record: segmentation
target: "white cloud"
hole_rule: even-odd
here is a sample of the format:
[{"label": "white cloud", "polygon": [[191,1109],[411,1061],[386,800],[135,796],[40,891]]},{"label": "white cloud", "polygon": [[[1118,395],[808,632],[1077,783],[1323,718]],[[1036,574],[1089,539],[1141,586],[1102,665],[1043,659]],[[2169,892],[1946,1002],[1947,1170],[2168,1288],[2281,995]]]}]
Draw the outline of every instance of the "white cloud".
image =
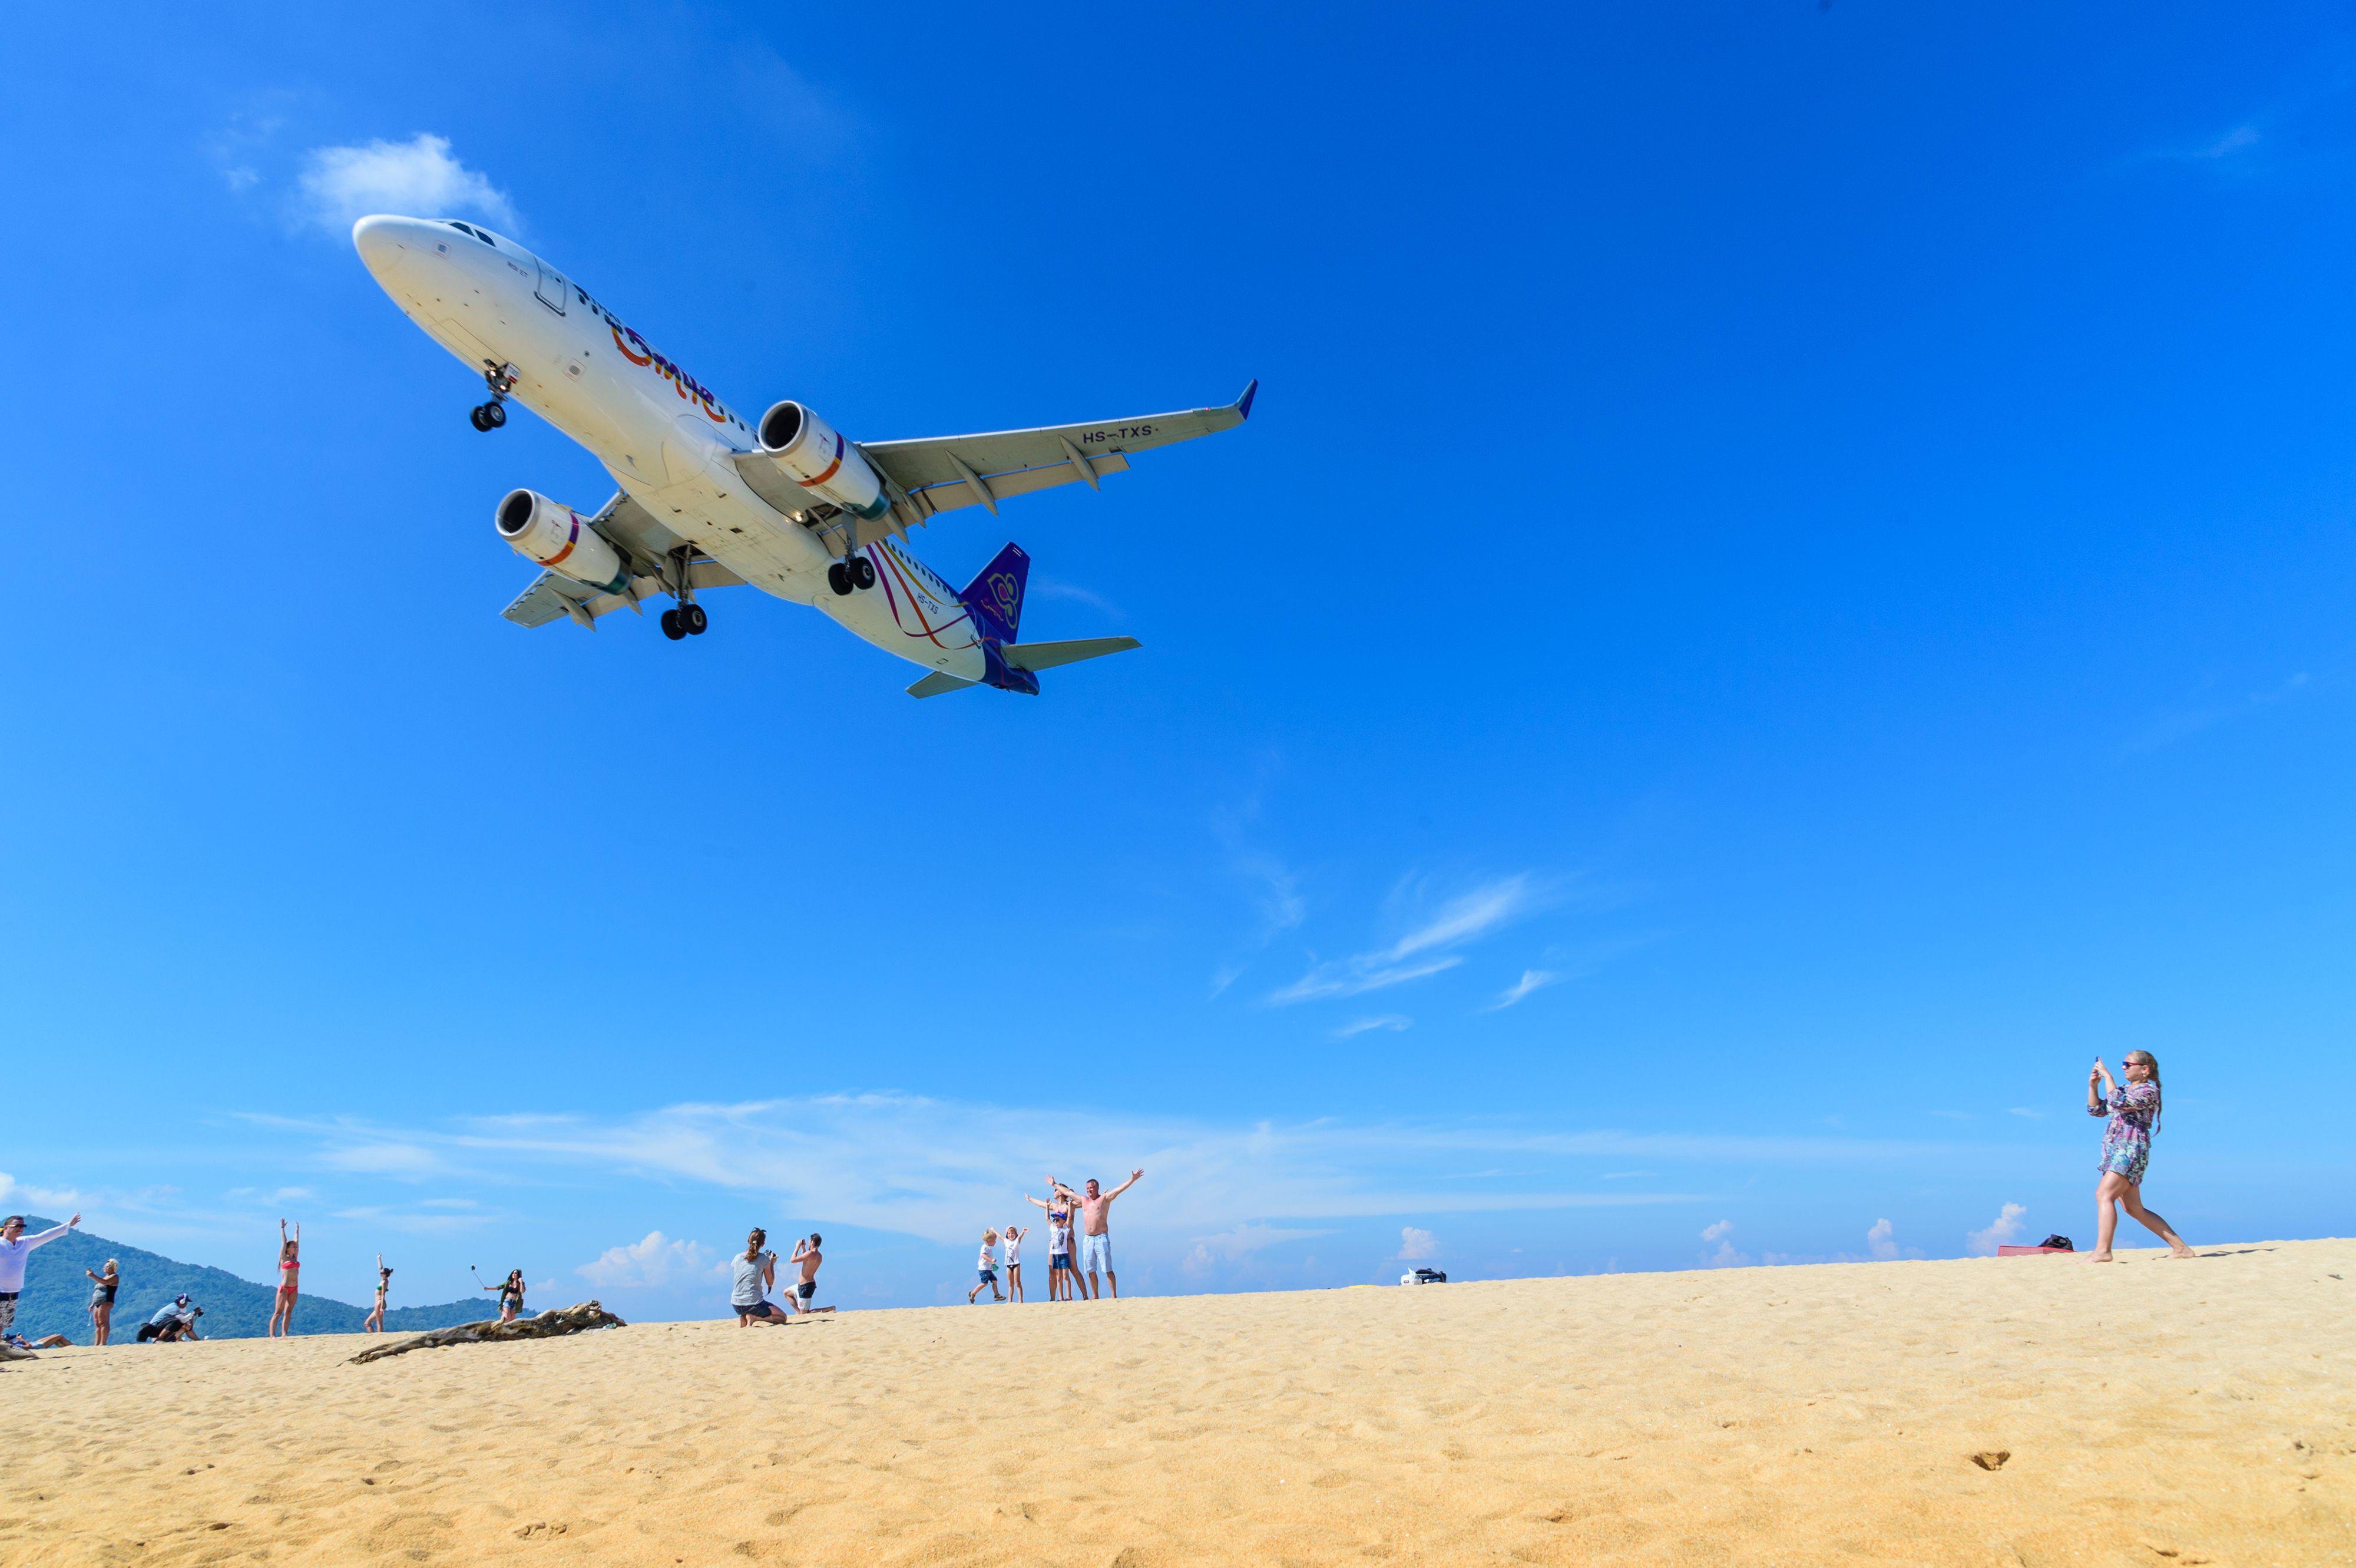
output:
[{"label": "white cloud", "polygon": [[2008,1114],[2026,1119],[2038,1120],[2045,1119],[2046,1112],[2042,1111],[2025,1107],[2008,1108]]},{"label": "white cloud", "polygon": [[664,1286],[688,1282],[707,1272],[713,1254],[700,1243],[690,1240],[670,1240],[658,1229],[637,1242],[607,1249],[595,1260],[573,1270],[599,1288]]},{"label": "white cloud", "polygon": [[1112,602],[1087,587],[1043,574],[1033,573],[1027,579],[1027,592],[1031,597],[1065,600],[1085,605],[1116,620],[1124,618],[1124,613]]},{"label": "white cloud", "polygon": [[1700,1233],[1700,1239],[1706,1242],[1717,1241],[1730,1234],[1734,1228],[1733,1223],[1728,1219],[1721,1219],[1705,1228]]},{"label": "white cloud", "polygon": [[1321,1229],[1284,1229],[1256,1223],[1245,1223],[1227,1232],[1194,1238],[1193,1248],[1181,1263],[1188,1274],[1200,1276],[1219,1262],[1236,1263],[1258,1251],[1287,1242],[1332,1235],[1333,1230]]},{"label": "white cloud", "polygon": [[449,1168],[441,1155],[416,1143],[364,1138],[327,1151],[320,1158],[328,1168],[348,1172],[398,1176],[413,1179],[444,1172]]},{"label": "white cloud", "polygon": [[1513,1006],[1537,990],[1556,983],[1560,976],[1549,972],[1533,969],[1526,970],[1518,982],[1505,990],[1488,1010],[1496,1011]]},{"label": "white cloud", "polygon": [[481,173],[467,168],[452,155],[449,139],[423,133],[405,144],[376,140],[362,145],[320,147],[308,154],[298,184],[309,220],[339,233],[363,215],[385,212],[419,216],[443,216],[462,212],[478,215],[507,228],[514,226],[517,217],[509,199]]},{"label": "white cloud", "polygon": [[78,1208],[81,1201],[80,1194],[75,1188],[52,1188],[19,1184],[7,1173],[0,1172],[0,1204],[21,1205],[68,1211]]},{"label": "white cloud", "polygon": [[[1732,1221],[1722,1219],[1702,1229],[1700,1238],[1705,1243],[1714,1241],[1719,1243],[1714,1252],[1701,1254],[1700,1261],[1705,1267],[1740,1267],[1749,1265],[1751,1262],[1750,1255],[1738,1250],[1729,1238],[1735,1227]],[[1769,1254],[1770,1262],[1773,1261],[1776,1255]]]},{"label": "white cloud", "polygon": [[284,1187],[274,1190],[273,1198],[277,1200],[296,1200],[311,1198],[316,1195],[310,1188],[299,1187]]},{"label": "white cloud", "polygon": [[1985,1256],[1993,1255],[1999,1245],[2016,1243],[2021,1232],[2021,1219],[2028,1212],[2024,1205],[2008,1202],[2003,1204],[1997,1219],[1987,1228],[1967,1233],[1968,1250],[1975,1255]]},{"label": "white cloud", "polygon": [[1356,995],[1444,972],[1462,962],[1462,954],[1451,950],[1476,940],[1529,911],[1538,901],[1537,890],[1526,874],[1497,879],[1451,899],[1389,947],[1312,967],[1298,980],[1267,998],[1273,1006]]},{"label": "white cloud", "polygon": [[1401,1261],[1412,1261],[1429,1258],[1436,1254],[1436,1240],[1432,1231],[1411,1227],[1402,1227],[1402,1245],[1396,1258]]},{"label": "white cloud", "polygon": [[1338,1041],[1374,1030],[1404,1031],[1412,1026],[1412,1019],[1401,1015],[1390,1014],[1365,1017],[1341,1026],[1332,1032],[1332,1037]]},{"label": "white cloud", "polygon": [[1875,1260],[1890,1261],[1899,1257],[1899,1249],[1894,1240],[1894,1228],[1890,1219],[1878,1219],[1866,1234],[1869,1253]]}]

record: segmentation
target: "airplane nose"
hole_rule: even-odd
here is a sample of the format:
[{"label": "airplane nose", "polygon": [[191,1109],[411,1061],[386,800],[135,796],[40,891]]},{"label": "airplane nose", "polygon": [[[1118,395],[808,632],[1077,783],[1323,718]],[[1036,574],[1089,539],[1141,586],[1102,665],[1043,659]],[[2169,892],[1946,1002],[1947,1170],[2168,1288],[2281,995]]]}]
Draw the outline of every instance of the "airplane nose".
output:
[{"label": "airplane nose", "polygon": [[423,253],[431,253],[431,245],[423,238],[434,226],[419,220],[390,215],[373,215],[361,218],[353,225],[352,241],[364,263],[381,285],[390,285],[395,277],[415,264]]}]

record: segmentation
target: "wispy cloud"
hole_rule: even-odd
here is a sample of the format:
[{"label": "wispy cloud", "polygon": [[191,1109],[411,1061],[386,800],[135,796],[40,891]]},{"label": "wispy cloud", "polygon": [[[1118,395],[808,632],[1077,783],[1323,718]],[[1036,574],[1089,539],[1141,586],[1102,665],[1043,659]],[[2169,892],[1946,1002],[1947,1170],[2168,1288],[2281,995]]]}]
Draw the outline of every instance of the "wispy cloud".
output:
[{"label": "wispy cloud", "polygon": [[1986,1256],[1994,1254],[1999,1245],[2017,1243],[2022,1230],[2022,1219],[2028,1211],[2024,1205],[2008,1202],[2002,1205],[1999,1214],[1987,1228],[1967,1233],[1968,1250],[1975,1255]]},{"label": "wispy cloud", "polygon": [[1413,1019],[1402,1015],[1390,1014],[1361,1018],[1341,1026],[1332,1032],[1332,1037],[1338,1040],[1350,1038],[1361,1034],[1376,1030],[1404,1031],[1412,1026]]},{"label": "wispy cloud", "polygon": [[1085,586],[1044,574],[1034,573],[1028,577],[1028,592],[1031,596],[1082,604],[1117,620],[1125,619],[1125,612],[1110,600]]},{"label": "wispy cloud", "polygon": [[1320,1238],[1335,1233],[1329,1229],[1289,1229],[1248,1222],[1226,1232],[1194,1238],[1192,1249],[1182,1261],[1182,1267],[1191,1275],[1198,1276],[1220,1262],[1233,1264],[1266,1249],[1293,1241]]},{"label": "wispy cloud", "polygon": [[503,227],[514,227],[518,217],[509,197],[480,172],[466,167],[453,155],[448,138],[423,133],[407,142],[371,141],[364,145],[319,147],[307,155],[297,183],[309,220],[340,233],[364,214],[386,212],[422,216],[474,214]]},{"label": "wispy cloud", "polygon": [[1731,1241],[1730,1235],[1735,1228],[1732,1221],[1722,1219],[1702,1229],[1700,1239],[1706,1243],[1717,1241],[1717,1251],[1701,1254],[1700,1261],[1706,1267],[1740,1267],[1749,1265],[1751,1262],[1750,1255],[1738,1250]]},{"label": "wispy cloud", "polygon": [[2207,697],[2165,715],[2153,723],[2127,743],[2130,751],[2149,752],[2178,744],[2218,725],[2289,703],[2316,688],[2310,672],[2299,671],[2277,683],[2234,697]]},{"label": "wispy cloud", "polygon": [[1314,965],[1298,980],[1269,995],[1270,1005],[1290,1005],[1310,1001],[1348,997],[1423,978],[1455,967],[1464,961],[1460,949],[1526,915],[1540,900],[1532,877],[1525,874],[1495,879],[1450,899],[1387,947],[1336,961]]},{"label": "wispy cloud", "polygon": [[1504,992],[1486,1010],[1496,1011],[1514,1006],[1537,991],[1556,983],[1559,976],[1547,971],[1531,969],[1526,971],[1518,981]]},{"label": "wispy cloud", "polygon": [[2008,1107],[2008,1114],[2018,1117],[2033,1120],[2044,1120],[2047,1114],[2044,1111],[2024,1107]]}]

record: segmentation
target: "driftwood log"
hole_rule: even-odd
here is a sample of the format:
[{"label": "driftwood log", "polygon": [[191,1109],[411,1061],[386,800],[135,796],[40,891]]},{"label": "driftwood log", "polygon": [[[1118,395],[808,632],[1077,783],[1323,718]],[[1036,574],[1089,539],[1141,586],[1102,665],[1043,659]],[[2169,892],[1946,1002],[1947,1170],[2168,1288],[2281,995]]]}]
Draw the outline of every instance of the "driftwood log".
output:
[{"label": "driftwood log", "polygon": [[440,1329],[365,1350],[349,1359],[348,1364],[361,1364],[418,1349],[471,1343],[519,1340],[560,1337],[604,1327],[626,1326],[626,1321],[605,1310],[599,1302],[593,1300],[510,1322],[485,1321]]}]

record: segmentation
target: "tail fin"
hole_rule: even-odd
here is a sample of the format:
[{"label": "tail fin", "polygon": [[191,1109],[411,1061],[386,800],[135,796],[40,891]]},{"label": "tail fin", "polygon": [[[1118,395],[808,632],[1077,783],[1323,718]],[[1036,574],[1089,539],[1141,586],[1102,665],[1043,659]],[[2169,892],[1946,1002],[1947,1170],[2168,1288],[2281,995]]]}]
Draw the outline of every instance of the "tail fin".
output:
[{"label": "tail fin", "polygon": [[1026,591],[1029,557],[1018,545],[1011,542],[961,591],[960,599],[969,609],[979,629],[987,637],[1003,644],[1016,641],[1023,602]]}]

